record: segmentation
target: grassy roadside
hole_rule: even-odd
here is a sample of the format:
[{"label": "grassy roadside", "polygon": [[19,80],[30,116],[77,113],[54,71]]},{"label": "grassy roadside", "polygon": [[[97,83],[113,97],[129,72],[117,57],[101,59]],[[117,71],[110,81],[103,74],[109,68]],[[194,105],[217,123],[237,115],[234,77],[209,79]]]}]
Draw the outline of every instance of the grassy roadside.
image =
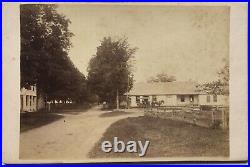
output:
[{"label": "grassy roadside", "polygon": [[106,112],[100,115],[100,117],[111,117],[123,115],[132,114],[124,111],[113,111],[111,112]]},{"label": "grassy roadside", "polygon": [[102,141],[109,141],[113,142],[115,136],[120,140],[126,142],[130,140],[136,141],[140,140],[142,141],[149,140],[150,142],[147,153],[145,157],[216,157],[221,156],[225,157],[229,156],[229,136],[228,131],[224,131],[219,129],[210,129],[196,126],[186,123],[178,121],[160,119],[141,116],[142,117],[128,118],[124,119],[117,122],[111,125],[109,129],[105,132],[103,136],[88,155],[92,158],[107,158],[130,157],[138,157],[138,153],[106,153],[102,152],[101,147]]}]

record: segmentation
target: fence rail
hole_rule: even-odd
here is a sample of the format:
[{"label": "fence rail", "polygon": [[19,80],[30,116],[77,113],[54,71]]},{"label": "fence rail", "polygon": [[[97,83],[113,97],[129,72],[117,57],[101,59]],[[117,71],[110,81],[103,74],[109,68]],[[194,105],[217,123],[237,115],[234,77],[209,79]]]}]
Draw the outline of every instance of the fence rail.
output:
[{"label": "fence rail", "polygon": [[159,108],[149,108],[145,109],[145,116],[155,117],[157,118],[168,119],[177,120],[190,123],[196,125],[209,128],[218,128],[227,129],[229,126],[229,109],[227,108],[217,108],[216,110],[204,111],[182,107],[163,107]]}]

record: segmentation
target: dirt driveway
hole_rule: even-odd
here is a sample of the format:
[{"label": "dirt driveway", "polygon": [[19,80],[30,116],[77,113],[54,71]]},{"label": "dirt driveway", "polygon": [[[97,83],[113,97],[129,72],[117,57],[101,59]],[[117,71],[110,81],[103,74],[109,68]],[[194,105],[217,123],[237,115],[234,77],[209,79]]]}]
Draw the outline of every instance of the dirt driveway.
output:
[{"label": "dirt driveway", "polygon": [[142,112],[128,111],[132,114],[126,114],[117,116],[109,117],[101,117],[99,116],[105,112],[100,110],[97,106],[85,112],[71,113],[63,113],[64,118],[61,119],[49,124],[20,134],[20,159],[29,159],[60,160],[78,160],[87,159],[88,153],[95,144],[101,138],[103,134],[110,125],[115,122],[121,119],[129,117],[136,117],[144,114]]}]

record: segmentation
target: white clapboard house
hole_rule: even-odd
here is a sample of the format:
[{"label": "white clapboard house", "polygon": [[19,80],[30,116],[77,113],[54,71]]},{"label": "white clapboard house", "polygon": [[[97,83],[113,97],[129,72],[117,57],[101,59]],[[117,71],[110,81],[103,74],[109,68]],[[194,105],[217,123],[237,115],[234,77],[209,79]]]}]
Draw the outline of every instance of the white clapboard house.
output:
[{"label": "white clapboard house", "polygon": [[37,95],[37,89],[35,85],[33,86],[22,87],[20,91],[20,111],[23,112],[30,112],[37,111],[45,107],[44,99],[40,96],[39,98]]},{"label": "white clapboard house", "polygon": [[133,88],[132,89],[128,94],[130,101],[130,107],[139,107],[141,103],[145,103],[152,104],[152,102],[157,102],[161,101],[162,102],[161,106],[177,106],[198,105],[202,105],[223,106],[227,106],[228,104],[228,96],[222,95],[214,95],[198,90],[197,84],[194,82],[180,82],[174,81],[176,82],[156,83],[135,83]]}]

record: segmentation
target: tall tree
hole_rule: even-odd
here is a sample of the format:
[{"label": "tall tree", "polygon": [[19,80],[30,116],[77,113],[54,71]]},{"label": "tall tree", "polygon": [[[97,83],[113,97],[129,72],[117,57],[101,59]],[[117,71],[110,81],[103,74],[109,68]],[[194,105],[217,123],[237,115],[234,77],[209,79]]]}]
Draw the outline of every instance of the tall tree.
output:
[{"label": "tall tree", "polygon": [[137,50],[137,48],[131,47],[128,42],[126,38],[121,38],[117,40],[112,40],[111,37],[106,37],[101,41],[101,45],[97,49],[96,55],[92,57],[89,63],[88,70],[88,83],[91,89],[94,93],[98,95],[101,101],[105,101],[111,104],[115,103],[117,95],[122,95],[131,89],[133,85],[133,75],[131,69],[131,64],[128,62],[135,57],[133,56]]},{"label": "tall tree", "polygon": [[58,13],[56,9],[58,7],[53,4],[24,4],[20,6],[21,39],[21,87],[28,85],[36,84],[40,93],[41,91],[48,100],[65,100],[75,98],[74,94],[78,93],[81,88],[82,84],[85,80],[85,77],[76,69],[68,56],[68,52],[71,46],[70,38],[74,35],[69,30],[70,20],[63,15]]},{"label": "tall tree", "polygon": [[204,91],[211,94],[216,94],[229,95],[229,75],[230,77],[229,70],[229,62],[227,60],[223,60],[224,64],[224,66],[219,70],[218,75],[218,79],[216,81],[204,83],[204,84],[199,85],[200,90]]},{"label": "tall tree", "polygon": [[156,82],[171,82],[176,81],[176,80],[175,76],[169,75],[165,73],[160,73],[158,74],[154,77],[150,77],[147,82],[151,83]]}]

